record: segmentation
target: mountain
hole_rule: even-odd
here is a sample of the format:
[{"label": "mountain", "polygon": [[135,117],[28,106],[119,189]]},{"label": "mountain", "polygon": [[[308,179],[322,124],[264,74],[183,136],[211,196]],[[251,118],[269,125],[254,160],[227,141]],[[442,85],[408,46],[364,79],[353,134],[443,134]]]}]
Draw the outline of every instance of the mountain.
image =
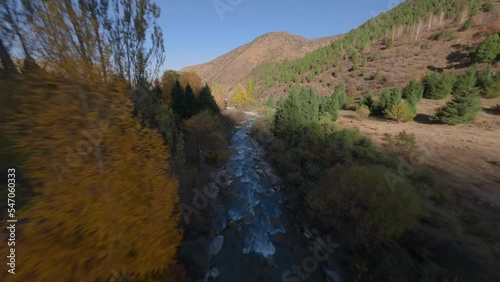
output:
[{"label": "mountain", "polygon": [[206,82],[210,83],[215,81],[223,86],[227,92],[237,84],[249,76],[254,68],[263,64],[279,62],[285,60],[292,60],[300,58],[309,52],[329,44],[340,36],[327,37],[312,40],[285,32],[272,32],[261,36],[249,43],[239,47],[236,49],[209,62],[184,68],[180,71],[194,71]]}]

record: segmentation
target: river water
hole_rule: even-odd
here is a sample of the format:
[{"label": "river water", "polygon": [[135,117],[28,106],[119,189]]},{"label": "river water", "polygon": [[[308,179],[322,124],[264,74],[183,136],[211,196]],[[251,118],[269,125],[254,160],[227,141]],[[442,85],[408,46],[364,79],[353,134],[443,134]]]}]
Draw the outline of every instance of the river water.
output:
[{"label": "river water", "polygon": [[293,273],[293,265],[300,266],[305,258],[312,256],[311,248],[305,243],[294,222],[293,216],[287,213],[285,206],[285,197],[283,193],[274,189],[274,184],[280,180],[262,158],[264,153],[248,134],[255,117],[250,115],[248,122],[236,130],[231,141],[231,145],[234,151],[224,171],[231,183],[230,188],[225,193],[221,191],[221,198],[224,206],[224,210],[220,221],[224,243],[220,252],[213,257],[213,263],[220,273],[216,281],[227,282],[281,281],[325,281],[320,265],[313,271],[308,272],[303,275],[306,279],[300,278]]}]

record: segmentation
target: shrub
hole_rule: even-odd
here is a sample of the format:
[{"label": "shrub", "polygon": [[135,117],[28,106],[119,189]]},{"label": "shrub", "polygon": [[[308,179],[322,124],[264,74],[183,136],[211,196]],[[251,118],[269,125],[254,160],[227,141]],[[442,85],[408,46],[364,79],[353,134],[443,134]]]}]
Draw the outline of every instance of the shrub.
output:
[{"label": "shrub", "polygon": [[308,189],[306,196],[306,203],[318,217],[323,226],[333,228],[343,226],[342,230],[352,230],[351,234],[345,234],[354,243],[358,244],[375,245],[397,239],[417,222],[422,211],[419,200],[414,188],[405,181],[387,181],[393,173],[384,167],[372,166],[354,166],[352,167],[341,167],[329,170],[319,182]]},{"label": "shrub", "polygon": [[385,47],[387,49],[391,49],[393,46],[393,39],[391,38],[385,39],[385,43],[384,41]]},{"label": "shrub", "polygon": [[469,29],[472,25],[472,20],[470,17],[463,25],[461,29],[459,30],[461,31],[465,31]]},{"label": "shrub", "polygon": [[381,74],[380,69],[377,69],[373,77],[374,80],[379,81],[382,79],[382,75]]},{"label": "shrub", "polygon": [[482,10],[485,12],[489,12],[494,10],[495,8],[494,4],[489,0],[486,0],[482,5]]},{"label": "shrub", "polygon": [[357,71],[359,69],[359,65],[358,64],[354,64],[353,68],[352,69],[353,71]]},{"label": "shrub", "polygon": [[448,72],[444,74],[440,75],[435,72],[431,72],[433,73],[428,74],[424,80],[424,97],[430,99],[443,99],[450,95],[453,89],[456,79],[454,72]]},{"label": "shrub", "polygon": [[374,61],[378,60],[379,58],[380,60],[381,55],[380,51],[376,51],[372,56],[371,60]]},{"label": "shrub", "polygon": [[494,34],[485,39],[477,48],[471,55],[473,60],[473,61],[481,63],[487,63],[492,62],[498,59],[500,55],[500,37],[498,34]]},{"label": "shrub", "polygon": [[360,117],[365,118],[367,118],[370,114],[370,108],[368,106],[364,105],[361,105],[357,107],[356,111]]},{"label": "shrub", "polygon": [[397,135],[393,136],[389,134],[386,135],[387,148],[388,147],[393,150],[396,155],[403,155],[406,159],[410,159],[412,154],[414,154],[417,150],[416,137],[414,133],[409,133],[405,131],[400,131]]},{"label": "shrub", "polygon": [[413,118],[417,115],[415,115],[414,111],[409,103],[405,101],[401,102],[403,103],[396,104],[384,111],[385,115],[387,118],[396,120],[399,122],[407,122],[413,120]]}]

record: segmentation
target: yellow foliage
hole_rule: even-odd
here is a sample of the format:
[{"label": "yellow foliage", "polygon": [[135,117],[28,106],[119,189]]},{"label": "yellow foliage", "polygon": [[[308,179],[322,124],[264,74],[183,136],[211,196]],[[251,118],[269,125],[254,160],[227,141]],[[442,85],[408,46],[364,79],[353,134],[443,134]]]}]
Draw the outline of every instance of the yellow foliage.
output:
[{"label": "yellow foliage", "polygon": [[108,281],[116,273],[127,273],[141,279],[165,269],[174,264],[176,251],[182,236],[181,231],[176,228],[179,217],[173,208],[178,200],[176,179],[169,172],[168,154],[162,139],[156,132],[143,128],[130,114],[132,106],[126,95],[115,90],[126,86],[87,82],[78,84],[67,80],[52,78],[45,73],[33,75],[38,81],[27,78],[22,88],[17,89],[16,93],[21,101],[15,124],[10,128],[20,136],[18,148],[29,155],[23,172],[32,178],[36,195],[18,215],[18,219],[25,219],[26,223],[17,229],[16,255],[21,262],[15,276],[9,276],[9,281],[65,281]]},{"label": "yellow foliage", "polygon": [[253,104],[255,104],[255,100],[251,97],[248,94],[246,89],[240,84],[238,84],[233,92],[233,98],[232,96],[233,103],[237,106],[245,106]]}]

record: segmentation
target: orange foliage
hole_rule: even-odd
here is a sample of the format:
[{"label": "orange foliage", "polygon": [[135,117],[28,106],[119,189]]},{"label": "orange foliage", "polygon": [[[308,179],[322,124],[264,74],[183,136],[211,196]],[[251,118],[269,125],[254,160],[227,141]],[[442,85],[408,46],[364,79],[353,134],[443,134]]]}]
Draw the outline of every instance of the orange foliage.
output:
[{"label": "orange foliage", "polygon": [[130,115],[132,104],[123,92],[126,86],[87,82],[77,84],[65,79],[55,78],[46,73],[37,73],[23,81],[24,86],[14,90],[20,101],[19,112],[11,128],[18,134],[19,149],[29,154],[24,171],[33,181],[37,194],[18,215],[18,219],[25,219],[26,223],[17,229],[16,255],[20,262],[15,275],[9,276],[9,281],[58,281],[106,281],[116,278],[117,273],[127,273],[141,279],[168,268],[175,263],[176,250],[183,234],[176,228],[179,217],[173,209],[178,199],[177,190],[178,182],[169,172],[169,156],[161,138],[156,132],[141,127],[138,121]]},{"label": "orange foliage", "polygon": [[187,72],[181,72],[179,81],[182,87],[186,88],[187,84],[189,84],[193,90],[193,91],[196,97],[200,92],[204,85],[201,78],[194,72],[193,71],[189,71]]}]

